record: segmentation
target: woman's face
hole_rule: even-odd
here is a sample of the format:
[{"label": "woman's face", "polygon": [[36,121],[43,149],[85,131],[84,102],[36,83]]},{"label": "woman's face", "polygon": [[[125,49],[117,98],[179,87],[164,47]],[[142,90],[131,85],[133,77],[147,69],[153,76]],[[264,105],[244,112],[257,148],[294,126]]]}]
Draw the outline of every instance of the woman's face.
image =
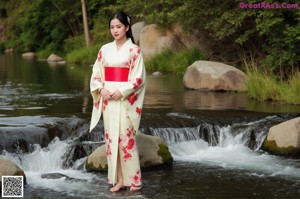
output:
[{"label": "woman's face", "polygon": [[127,39],[126,36],[126,32],[127,32],[129,27],[127,25],[127,27],[123,24],[117,19],[113,19],[112,21],[111,19],[110,26],[110,31],[112,35],[116,40],[120,40]]}]

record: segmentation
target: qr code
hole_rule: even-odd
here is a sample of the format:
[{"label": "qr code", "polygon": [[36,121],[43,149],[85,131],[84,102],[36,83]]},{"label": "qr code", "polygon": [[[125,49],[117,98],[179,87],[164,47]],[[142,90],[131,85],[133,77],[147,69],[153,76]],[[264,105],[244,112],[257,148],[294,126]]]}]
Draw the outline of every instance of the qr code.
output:
[{"label": "qr code", "polygon": [[23,187],[24,189],[23,182],[23,176],[2,176],[2,197],[23,197]]}]

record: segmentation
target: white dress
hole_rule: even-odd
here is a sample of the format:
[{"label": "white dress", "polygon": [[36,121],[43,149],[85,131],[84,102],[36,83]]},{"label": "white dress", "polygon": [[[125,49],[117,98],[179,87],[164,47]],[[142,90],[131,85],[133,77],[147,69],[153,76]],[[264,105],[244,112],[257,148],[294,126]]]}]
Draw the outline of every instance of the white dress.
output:
[{"label": "white dress", "polygon": [[[94,103],[90,127],[90,131],[96,126],[99,121],[102,113],[103,114],[104,130],[105,134],[106,152],[108,164],[108,183],[115,185],[117,182],[117,160],[118,152],[120,155],[120,159],[123,176],[124,186],[138,186],[142,184],[142,180],[138,152],[136,144],[135,134],[138,132],[141,116],[145,92],[145,87],[146,73],[143,59],[138,46],[132,43],[130,39],[124,43],[122,47],[117,51],[116,41],[104,45],[99,51],[97,59],[94,64],[90,84],[90,88]],[[117,67],[129,69],[128,80],[124,81],[107,81],[105,74],[105,67]],[[104,100],[98,92],[98,88],[104,88],[109,90],[112,92],[118,89],[121,93],[123,97],[119,100]]]}]

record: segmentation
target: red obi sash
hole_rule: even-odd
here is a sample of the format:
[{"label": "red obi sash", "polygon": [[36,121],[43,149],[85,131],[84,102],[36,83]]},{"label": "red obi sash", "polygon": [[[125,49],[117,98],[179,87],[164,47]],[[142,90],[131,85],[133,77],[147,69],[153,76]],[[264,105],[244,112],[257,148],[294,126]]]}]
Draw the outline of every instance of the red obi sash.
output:
[{"label": "red obi sash", "polygon": [[105,67],[105,81],[112,81],[123,82],[127,82],[128,80],[129,68],[121,67],[115,67],[107,66],[109,67]]}]

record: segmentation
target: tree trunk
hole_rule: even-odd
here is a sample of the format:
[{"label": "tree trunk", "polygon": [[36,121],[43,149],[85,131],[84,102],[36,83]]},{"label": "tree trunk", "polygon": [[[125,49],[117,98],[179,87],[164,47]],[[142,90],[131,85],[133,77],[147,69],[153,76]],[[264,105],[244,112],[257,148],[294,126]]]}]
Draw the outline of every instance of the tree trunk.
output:
[{"label": "tree trunk", "polygon": [[82,13],[83,19],[84,29],[85,37],[86,47],[89,47],[90,43],[90,35],[89,30],[87,17],[86,6],[85,0],[81,0],[82,8]]}]

